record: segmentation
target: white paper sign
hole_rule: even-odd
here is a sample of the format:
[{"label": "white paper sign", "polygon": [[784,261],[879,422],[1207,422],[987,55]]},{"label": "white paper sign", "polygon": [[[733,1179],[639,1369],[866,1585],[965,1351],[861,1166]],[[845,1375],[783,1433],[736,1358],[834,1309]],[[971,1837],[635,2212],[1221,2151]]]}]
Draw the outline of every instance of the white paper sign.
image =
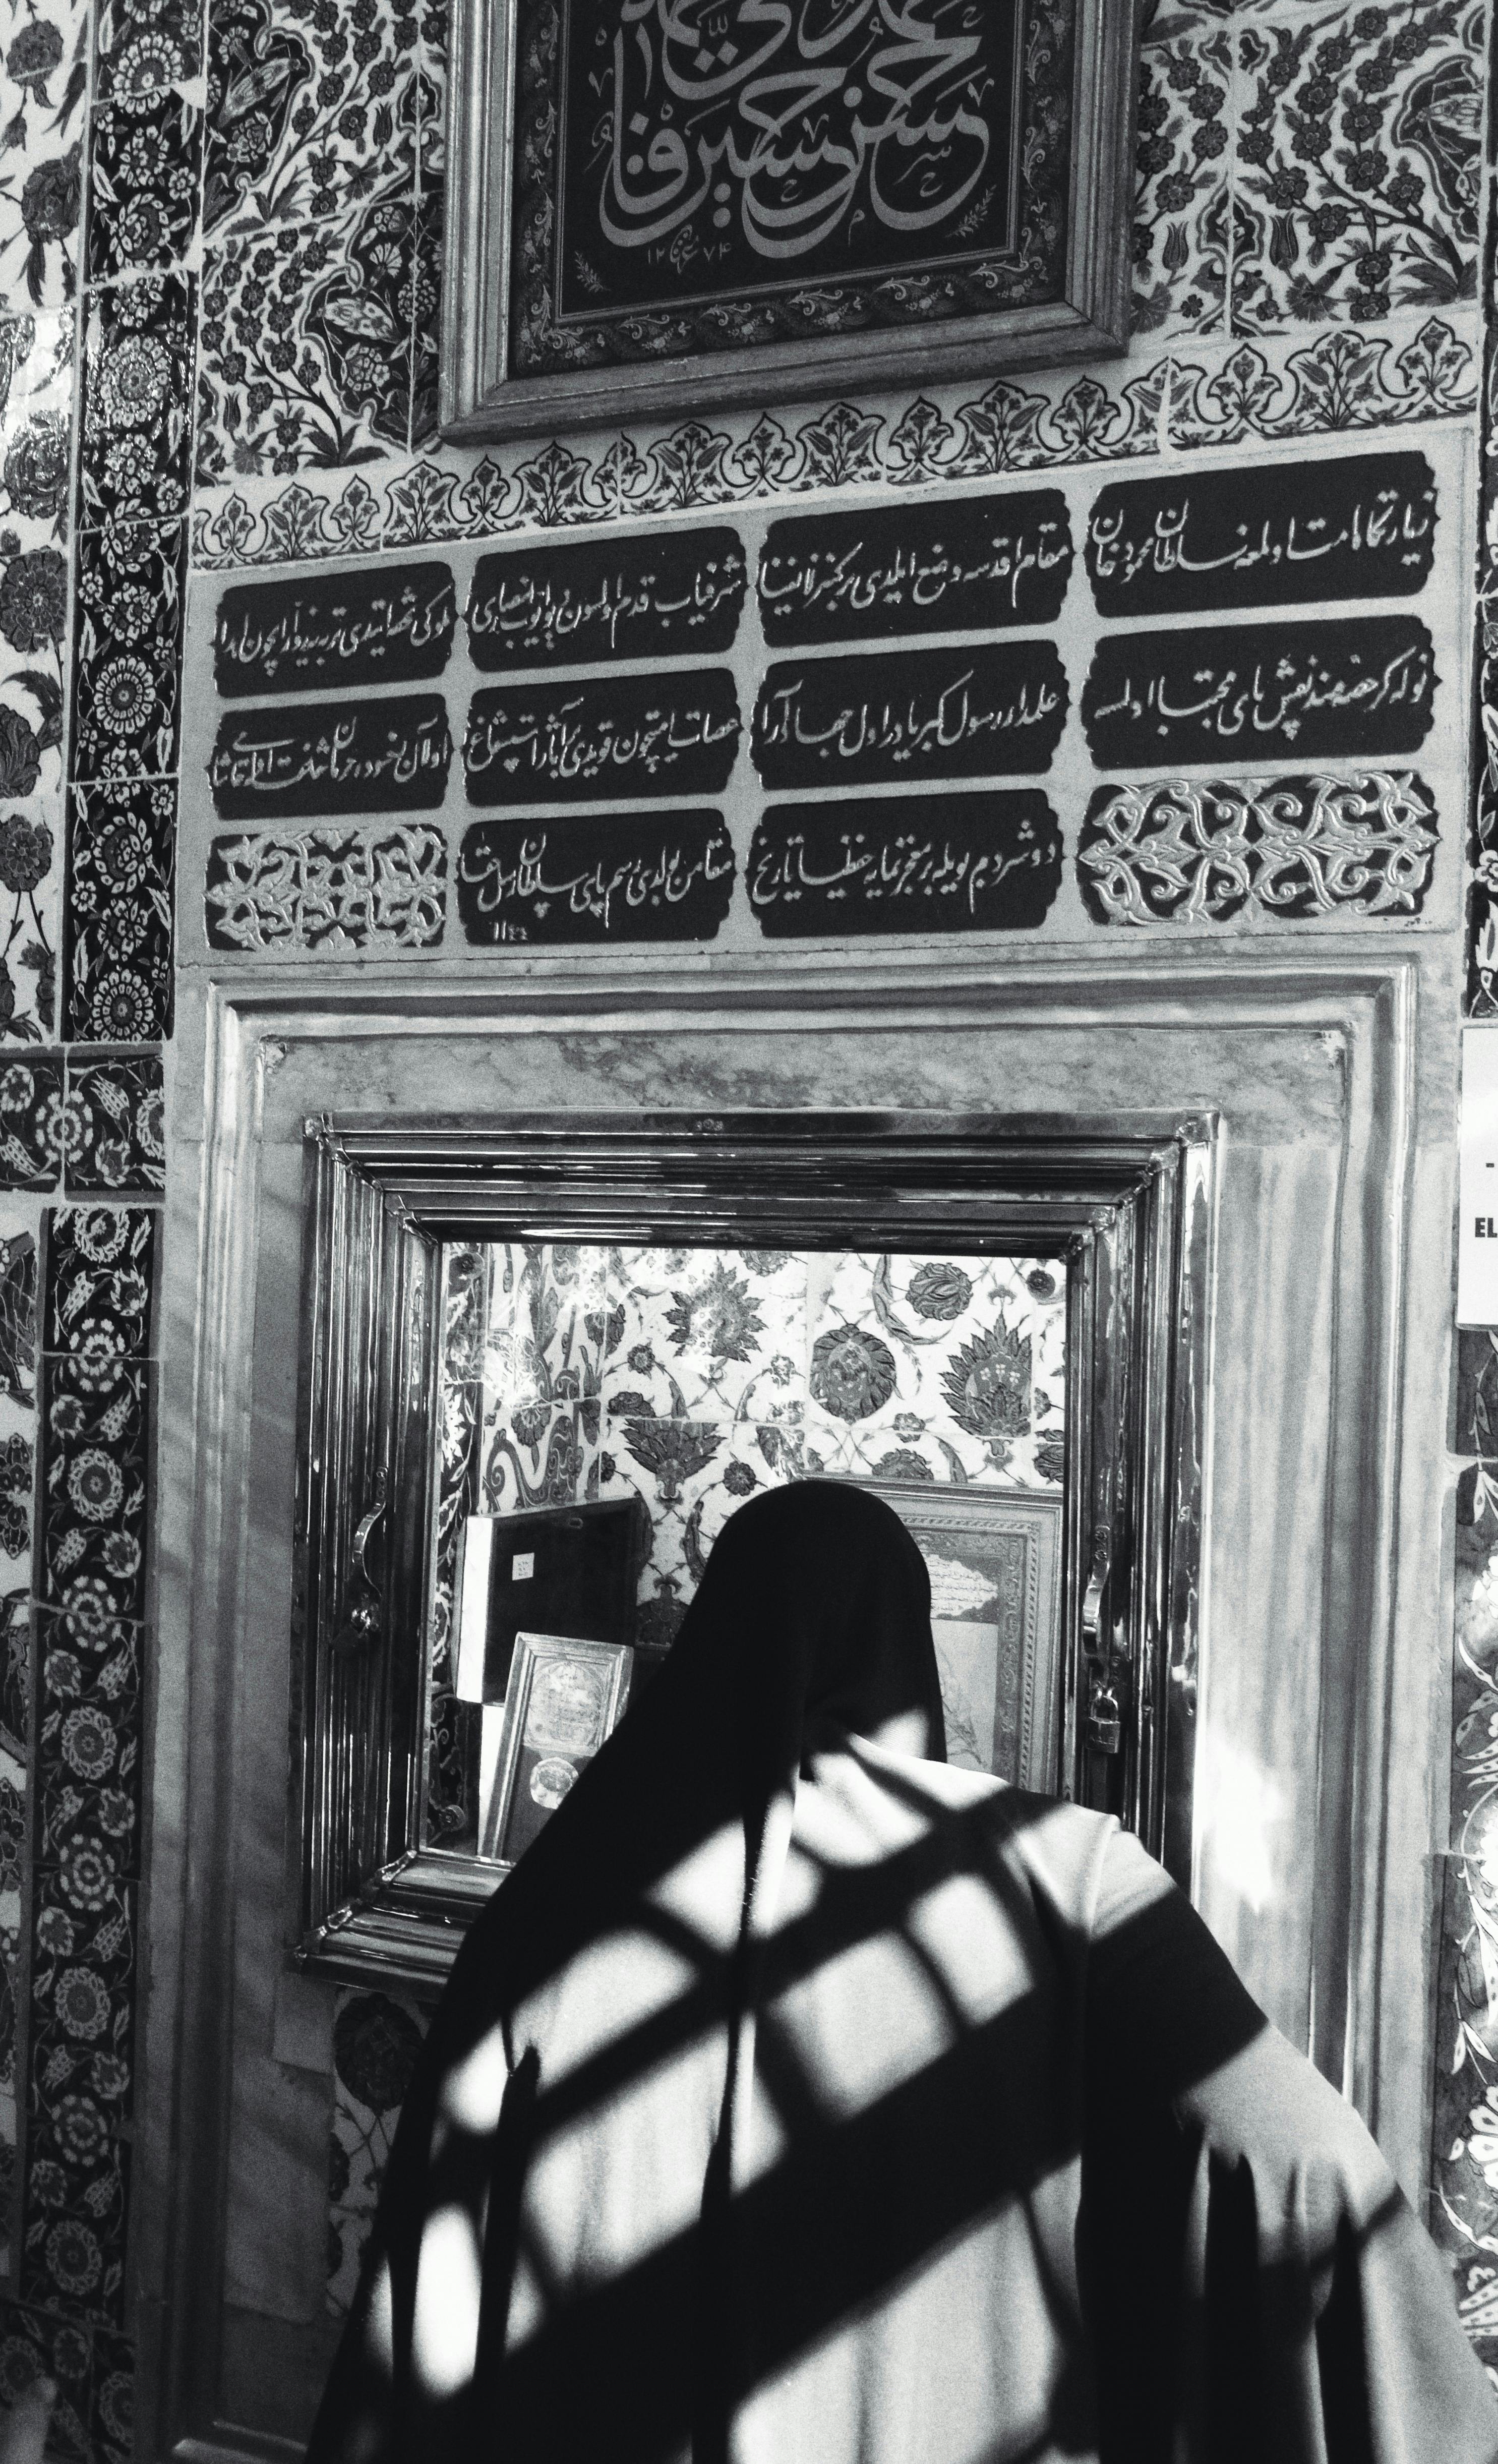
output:
[{"label": "white paper sign", "polygon": [[1460,1208],[1457,1323],[1466,1327],[1498,1327],[1498,1027],[1466,1027],[1463,1034],[1463,1074],[1460,1131]]},{"label": "white paper sign", "polygon": [[535,1551],[516,1553],[512,1558],[511,1578],[516,1583],[532,1579],[534,1575],[535,1562]]}]

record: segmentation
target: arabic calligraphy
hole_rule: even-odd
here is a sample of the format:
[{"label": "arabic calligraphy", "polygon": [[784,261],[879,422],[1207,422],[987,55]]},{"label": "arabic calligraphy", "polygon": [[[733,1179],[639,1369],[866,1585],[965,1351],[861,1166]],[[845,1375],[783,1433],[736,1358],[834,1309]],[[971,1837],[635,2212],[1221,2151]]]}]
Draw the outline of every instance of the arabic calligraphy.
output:
[{"label": "arabic calligraphy", "polygon": [[1015,0],[782,0],[730,8],[721,0],[573,0],[567,11],[564,172],[555,255],[562,319],[679,303],[684,295],[757,292],[1011,248],[1015,237],[1022,12]]},{"label": "arabic calligraphy", "polygon": [[548,547],[517,549],[483,557],[476,565],[467,614],[473,663],[483,671],[698,652],[725,652],[735,641],[747,589],[746,556],[736,533],[726,527],[636,539],[628,536]]},{"label": "arabic calligraphy", "polygon": [[457,868],[458,911],[466,936],[474,944],[532,944],[705,940],[715,937],[728,911],[736,870],[732,843],[718,811],[688,809],[475,823],[463,837]]},{"label": "arabic calligraphy", "polygon": [[754,831],[746,875],[750,903],[767,936],[782,937],[1031,929],[1043,922],[1060,887],[1064,846],[1055,814],[1038,789],[770,805]]},{"label": "arabic calligraphy", "polygon": [[1081,698],[1081,719],[1097,767],[1136,766],[1168,758],[1190,763],[1292,751],[1312,757],[1402,753],[1417,749],[1430,729],[1437,678],[1431,637],[1421,622],[1392,616],[1147,633],[1114,634],[1100,641]]},{"label": "arabic calligraphy", "polygon": [[1414,594],[1431,574],[1437,512],[1435,478],[1424,454],[1400,452],[1232,472],[1190,470],[1165,480],[1117,482],[1102,489],[1092,511],[1085,552],[1097,607],[1107,617]]},{"label": "arabic calligraphy", "polygon": [[757,578],[764,638],[773,647],[1054,623],[1064,601],[1074,557],[1066,499],[1057,489],[969,497],[939,507],[916,505],[775,521],[770,528]]},{"label": "arabic calligraphy", "polygon": [[768,670],[756,706],[752,755],[760,779],[769,787],[1027,774],[1047,768],[1065,725],[1069,691],[1059,653],[1049,641],[1029,642],[777,664]]},{"label": "arabic calligraphy", "polygon": [[442,562],[421,562],[383,570],[236,586],[226,590],[219,601],[214,629],[214,671],[217,690],[225,697],[313,690],[345,684],[398,683],[437,675],[447,665],[457,622],[452,572]]},{"label": "arabic calligraphy", "polygon": [[583,678],[569,683],[532,683],[483,689],[473,697],[463,753],[469,801],[474,804],[529,803],[718,792],[728,783],[742,727],[731,671],[707,669],[652,675]]},{"label": "arabic calligraphy", "polygon": [[452,749],[444,700],[435,693],[375,699],[328,707],[256,710],[223,716],[208,769],[215,809],[224,819],[240,820],[438,808],[444,801]]},{"label": "arabic calligraphy", "polygon": [[1077,880],[1089,913],[1097,923],[1230,921],[1250,904],[1276,915],[1317,917],[1420,913],[1430,883],[1439,833],[1432,791],[1418,773],[1373,771],[1344,779],[1306,775],[1207,781],[1178,780],[1096,789],[1083,823],[1076,856]]}]

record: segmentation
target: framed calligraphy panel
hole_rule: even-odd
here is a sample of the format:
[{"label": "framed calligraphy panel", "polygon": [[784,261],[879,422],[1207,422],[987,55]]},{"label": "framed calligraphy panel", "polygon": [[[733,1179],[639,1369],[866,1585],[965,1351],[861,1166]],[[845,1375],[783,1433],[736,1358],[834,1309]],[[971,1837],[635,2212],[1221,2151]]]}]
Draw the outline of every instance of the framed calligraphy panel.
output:
[{"label": "framed calligraphy panel", "polygon": [[453,172],[446,241],[441,426],[452,437],[494,438],[667,411],[1097,358],[1126,347],[1134,0],[455,0],[452,52]]}]

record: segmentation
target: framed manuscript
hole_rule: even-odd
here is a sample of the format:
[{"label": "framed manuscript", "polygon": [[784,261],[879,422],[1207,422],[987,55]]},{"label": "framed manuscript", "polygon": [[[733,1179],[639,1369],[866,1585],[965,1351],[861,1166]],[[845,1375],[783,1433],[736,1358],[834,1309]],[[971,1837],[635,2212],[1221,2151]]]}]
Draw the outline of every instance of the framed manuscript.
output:
[{"label": "framed manuscript", "polygon": [[455,0],[452,56],[453,160],[444,290],[442,427],[451,437],[494,438],[667,412],[1108,356],[1126,342],[1134,0]]}]

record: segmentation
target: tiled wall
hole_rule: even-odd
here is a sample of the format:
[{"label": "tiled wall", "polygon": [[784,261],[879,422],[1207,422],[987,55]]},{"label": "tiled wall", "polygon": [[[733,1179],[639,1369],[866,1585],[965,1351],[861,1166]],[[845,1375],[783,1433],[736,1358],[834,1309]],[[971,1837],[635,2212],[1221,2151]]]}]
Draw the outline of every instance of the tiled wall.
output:
[{"label": "tiled wall", "polygon": [[[193,0],[0,0],[0,2150],[12,2149],[9,2295],[0,2304],[0,2396],[45,2362],[63,2387],[55,2444],[71,2454],[125,2449],[131,2381],[124,2278],[139,1793],[152,1332],[144,1299],[163,1170],[161,1046],[171,1032],[181,627],[187,557],[211,569],[849,488],[1151,455],[1476,416],[1481,385],[1482,1],[1156,7],[1142,73],[1135,349],[1097,372],[940,388],[911,401],[782,405],[663,427],[455,452],[432,445],[442,203],[443,10],[386,0],[216,0],[205,24]],[[1459,1768],[1437,2145],[1445,2222],[1474,2330],[1498,2275],[1498,2139],[1483,2135],[1498,1981],[1487,1959],[1481,1822],[1497,1617],[1486,1591],[1498,1452],[1486,1420],[1458,1432],[1462,1451],[1483,1462],[1463,1486]],[[1498,1008],[1498,690],[1484,669],[1468,983],[1474,1017]],[[408,2053],[399,2003],[352,1996],[338,2023],[339,2113],[392,2114]],[[349,2139],[333,2213],[366,2206],[371,2170]]]}]

